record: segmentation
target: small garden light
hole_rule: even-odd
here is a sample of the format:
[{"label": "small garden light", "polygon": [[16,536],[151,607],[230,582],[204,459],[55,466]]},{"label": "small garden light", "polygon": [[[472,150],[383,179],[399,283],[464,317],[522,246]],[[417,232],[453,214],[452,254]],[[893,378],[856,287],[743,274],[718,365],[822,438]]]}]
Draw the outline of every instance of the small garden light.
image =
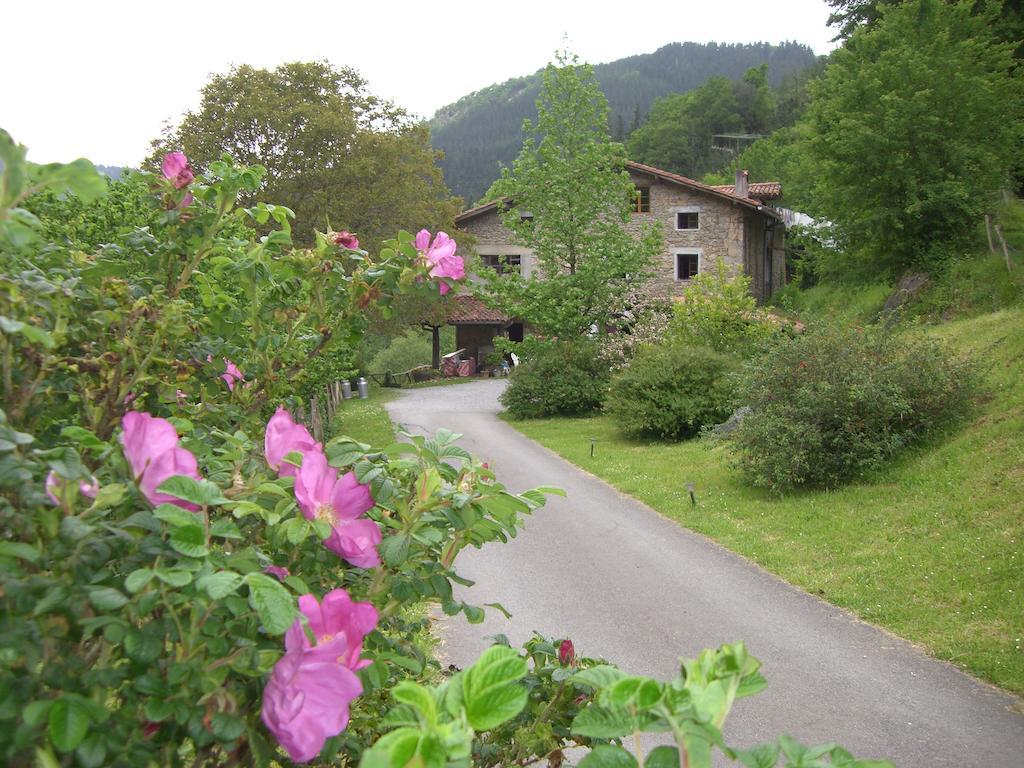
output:
[{"label": "small garden light", "polygon": [[690,483],[686,483],[685,487],[689,494],[691,505],[695,508],[697,503],[695,493],[695,484],[691,482]]}]

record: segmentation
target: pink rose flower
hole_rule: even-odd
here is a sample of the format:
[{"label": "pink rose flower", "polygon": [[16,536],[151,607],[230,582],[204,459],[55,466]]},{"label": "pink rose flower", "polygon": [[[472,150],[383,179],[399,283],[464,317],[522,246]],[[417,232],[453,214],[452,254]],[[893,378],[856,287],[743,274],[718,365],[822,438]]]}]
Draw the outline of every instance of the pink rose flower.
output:
[{"label": "pink rose flower", "polygon": [[127,459],[132,469],[136,483],[149,502],[155,506],[164,503],[170,503],[192,511],[198,511],[198,505],[155,491],[165,480],[176,475],[183,475],[196,480],[201,480],[196,459],[189,451],[179,446],[176,430],[170,422],[146,413],[133,411],[126,414],[122,420],[122,434],[120,438]]},{"label": "pink rose flower", "polygon": [[[323,655],[305,652],[286,653],[277,663],[264,690],[261,717],[264,724],[294,762],[301,763],[310,761],[318,755],[327,739],[340,733],[348,726],[350,703],[362,693],[361,681],[353,671],[329,658],[330,652],[325,646]],[[341,648],[345,641],[339,640],[327,645]]]},{"label": "pink rose flower", "polygon": [[[284,637],[287,652],[305,651],[315,653],[333,660],[354,671],[369,665],[370,661],[360,659],[363,640],[376,626],[378,619],[378,612],[371,603],[354,602],[343,588],[329,591],[320,602],[311,594],[299,596],[298,605],[316,639],[316,645],[311,645],[300,618],[291,626]],[[342,645],[335,645],[340,640]]]},{"label": "pink rose flower", "polygon": [[344,230],[333,234],[332,239],[333,243],[350,250],[357,250],[359,247],[359,242],[355,234]]},{"label": "pink rose flower", "polygon": [[[425,229],[416,234],[415,246],[430,265],[429,276],[437,278],[450,278],[456,280],[463,279],[465,275],[464,262],[462,258],[455,255],[456,243],[444,232],[438,232],[431,243],[431,233]],[[445,282],[440,282],[440,295],[446,295],[452,288]]]},{"label": "pink rose flower", "polygon": [[321,445],[313,439],[306,427],[296,423],[290,413],[280,406],[268,423],[265,432],[265,457],[269,466],[283,477],[296,476],[298,469],[295,465],[282,461],[286,455],[293,452],[321,451]]},{"label": "pink rose flower", "polygon": [[308,520],[325,520],[331,526],[332,532],[324,542],[325,546],[353,565],[364,568],[374,567],[381,564],[376,547],[383,539],[378,525],[370,519],[357,519],[375,505],[367,486],[359,483],[351,471],[339,479],[337,469],[329,466],[326,457],[320,449],[304,452],[302,464],[296,476],[294,492],[300,508]]},{"label": "pink rose flower", "polygon": [[[48,474],[45,483],[45,493],[53,505],[64,507],[62,499],[66,493],[67,481],[52,469]],[[99,490],[98,480],[92,475],[91,482],[79,481],[78,492],[90,499],[95,499]]]},{"label": "pink rose flower", "polygon": [[573,642],[569,639],[565,639],[560,645],[558,651],[559,661],[562,666],[571,666],[575,661],[575,652]]},{"label": "pink rose flower", "polygon": [[181,152],[171,152],[164,156],[162,164],[162,172],[164,177],[172,181],[176,189],[181,189],[192,183],[194,179],[194,174],[189,164],[187,157]]},{"label": "pink rose flower", "polygon": [[343,731],[348,722],[350,703],[363,692],[355,671],[371,663],[359,658],[365,636],[375,628],[378,618],[377,611],[370,603],[354,603],[344,589],[335,589],[325,595],[321,603],[312,594],[299,597],[299,607],[316,639],[316,645],[311,644],[299,619],[285,634],[286,653],[278,662],[264,691],[261,717],[266,726],[295,762],[306,762],[317,756],[327,739]]},{"label": "pink rose flower", "polygon": [[291,575],[287,568],[273,565],[270,565],[264,568],[264,573],[272,575],[279,579],[281,581],[283,581]]},{"label": "pink rose flower", "polygon": [[[234,362],[227,358],[221,358],[225,365],[225,372],[219,376],[225,381],[230,391],[233,391],[237,381],[244,381],[244,375]],[[213,355],[207,355],[207,362],[213,362]]]}]

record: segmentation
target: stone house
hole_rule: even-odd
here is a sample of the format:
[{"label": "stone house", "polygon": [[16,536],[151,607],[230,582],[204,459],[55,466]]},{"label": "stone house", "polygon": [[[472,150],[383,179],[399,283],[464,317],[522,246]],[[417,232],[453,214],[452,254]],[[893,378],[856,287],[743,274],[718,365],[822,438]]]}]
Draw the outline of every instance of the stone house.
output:
[{"label": "stone house", "polygon": [[[665,248],[653,265],[653,281],[666,295],[679,296],[695,275],[722,260],[728,268],[751,277],[751,293],[762,303],[785,283],[784,228],[783,214],[769,204],[782,196],[779,182],[749,183],[746,171],[737,172],[735,185],[709,186],[674,173],[629,161],[626,166],[636,191],[634,210],[626,227],[637,233],[646,225],[655,224],[661,228]],[[501,222],[500,200],[466,210],[455,218],[456,227],[473,235],[482,264],[500,271],[517,271],[527,278],[533,273],[535,261],[531,250],[514,242],[512,234]],[[464,306],[448,321],[456,327],[457,345],[475,351],[488,350],[485,337],[522,333],[521,325],[515,328],[513,319],[498,317],[480,303],[459,297]]]}]

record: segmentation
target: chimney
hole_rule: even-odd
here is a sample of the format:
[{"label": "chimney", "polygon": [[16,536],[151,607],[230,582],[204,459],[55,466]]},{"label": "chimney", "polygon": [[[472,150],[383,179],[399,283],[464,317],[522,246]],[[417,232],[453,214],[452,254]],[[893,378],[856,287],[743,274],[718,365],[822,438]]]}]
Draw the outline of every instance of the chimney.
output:
[{"label": "chimney", "polygon": [[744,170],[737,170],[735,174],[735,179],[734,196],[741,198],[748,198],[748,172],[745,168]]}]

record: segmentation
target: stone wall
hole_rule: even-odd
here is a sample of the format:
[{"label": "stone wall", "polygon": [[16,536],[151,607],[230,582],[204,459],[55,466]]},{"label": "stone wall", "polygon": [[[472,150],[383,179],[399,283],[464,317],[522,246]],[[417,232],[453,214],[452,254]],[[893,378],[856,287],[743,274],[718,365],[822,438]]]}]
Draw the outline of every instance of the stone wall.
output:
[{"label": "stone wall", "polygon": [[[744,272],[752,278],[751,291],[760,302],[784,284],[783,226],[774,227],[772,258],[765,259],[765,225],[772,220],[732,201],[653,177],[631,171],[634,185],[650,188],[650,212],[631,214],[626,229],[636,235],[646,226],[654,225],[660,229],[665,249],[655,260],[653,281],[665,295],[680,295],[690,281],[676,278],[676,255],[681,251],[698,253],[700,271],[709,268],[719,258],[735,273]],[[513,242],[512,235],[502,224],[498,210],[492,210],[473,218],[461,226],[476,238],[476,252],[481,255],[519,255],[522,260],[522,274],[527,277],[533,275],[535,263],[532,251]],[[693,230],[676,230],[676,213],[682,210],[698,212],[698,228]]]},{"label": "stone wall", "polygon": [[472,234],[476,241],[474,249],[478,255],[496,255],[500,256],[517,255],[521,257],[521,272],[524,277],[529,277],[533,274],[534,260],[532,250],[514,242],[512,232],[503,226],[499,212],[495,209],[475,217],[459,228]]},{"label": "stone wall", "polygon": [[[630,173],[635,185],[650,188],[650,213],[632,213],[626,228],[638,235],[644,226],[656,225],[662,233],[665,249],[656,262],[654,282],[667,294],[680,295],[690,280],[676,280],[676,255],[680,250],[699,251],[701,271],[720,259],[735,272],[744,269],[744,209],[739,205],[668,182],[640,174]],[[698,212],[698,228],[694,230],[676,230],[676,213],[681,210]]]}]

